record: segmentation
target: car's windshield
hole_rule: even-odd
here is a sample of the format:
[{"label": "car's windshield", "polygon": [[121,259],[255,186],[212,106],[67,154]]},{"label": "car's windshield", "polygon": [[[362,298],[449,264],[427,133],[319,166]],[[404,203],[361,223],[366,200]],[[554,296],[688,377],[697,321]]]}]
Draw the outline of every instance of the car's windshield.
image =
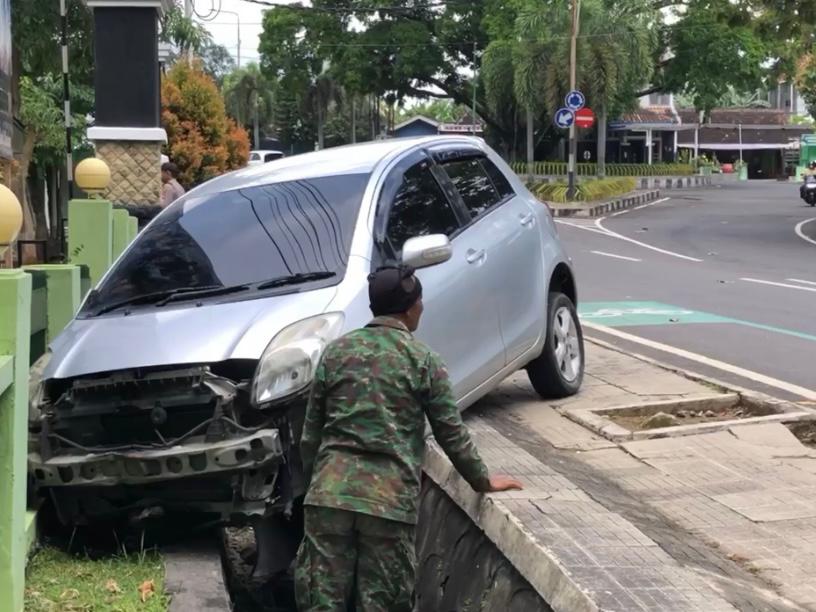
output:
[{"label": "car's windshield", "polygon": [[[262,288],[281,287],[297,290],[297,285],[321,280],[330,283],[339,282],[344,275],[354,227],[368,178],[367,173],[305,179],[200,196],[192,193],[176,202],[141,233],[130,249],[86,302],[81,315],[88,316],[130,303],[137,305],[164,304],[148,298],[171,292],[180,297],[199,288],[215,295],[240,299],[250,296],[245,292],[212,292],[213,288],[252,285]],[[286,277],[291,281],[283,284],[273,282]]]}]

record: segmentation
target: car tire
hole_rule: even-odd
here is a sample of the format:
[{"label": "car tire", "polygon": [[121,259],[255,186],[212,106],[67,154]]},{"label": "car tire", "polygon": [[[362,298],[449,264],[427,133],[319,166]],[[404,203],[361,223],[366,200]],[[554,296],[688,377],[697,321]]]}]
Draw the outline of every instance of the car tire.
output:
[{"label": "car tire", "polygon": [[575,394],[580,390],[584,374],[585,356],[582,331],[575,307],[571,300],[564,293],[553,292],[548,295],[548,325],[544,347],[541,355],[525,367],[534,390],[543,398],[548,399],[564,398]]}]

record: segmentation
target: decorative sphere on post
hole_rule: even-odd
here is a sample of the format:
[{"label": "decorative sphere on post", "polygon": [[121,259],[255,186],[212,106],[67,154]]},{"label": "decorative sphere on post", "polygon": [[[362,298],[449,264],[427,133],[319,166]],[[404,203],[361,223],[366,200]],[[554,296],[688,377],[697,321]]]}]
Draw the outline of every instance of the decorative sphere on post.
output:
[{"label": "decorative sphere on post", "polygon": [[111,177],[110,169],[106,163],[100,159],[91,157],[83,160],[75,167],[75,179],[78,186],[92,197],[97,196],[108,187]]},{"label": "decorative sphere on post", "polygon": [[22,208],[18,199],[12,191],[4,185],[0,184],[0,258],[4,255],[7,248],[17,237],[21,229],[23,221],[23,217]]}]

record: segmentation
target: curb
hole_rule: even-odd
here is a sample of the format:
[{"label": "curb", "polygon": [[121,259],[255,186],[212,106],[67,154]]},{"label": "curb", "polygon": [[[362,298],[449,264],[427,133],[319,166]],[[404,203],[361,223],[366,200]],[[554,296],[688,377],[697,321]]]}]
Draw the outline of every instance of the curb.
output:
[{"label": "curb", "polygon": [[167,548],[161,551],[165,564],[165,590],[171,597],[168,612],[232,612],[232,603],[226,585],[218,537],[213,537]]},{"label": "curb", "polygon": [[551,209],[554,217],[559,218],[569,217],[584,218],[593,218],[603,216],[613,212],[628,209],[657,200],[660,196],[660,191],[656,189],[621,197],[617,199],[588,206],[579,206],[559,208],[557,203],[556,205],[550,204]]},{"label": "curb", "polygon": [[454,468],[433,439],[427,439],[423,470],[471,519],[476,524],[552,609],[557,612],[601,612],[590,595],[581,588],[558,561],[502,502],[487,495],[475,493]]}]

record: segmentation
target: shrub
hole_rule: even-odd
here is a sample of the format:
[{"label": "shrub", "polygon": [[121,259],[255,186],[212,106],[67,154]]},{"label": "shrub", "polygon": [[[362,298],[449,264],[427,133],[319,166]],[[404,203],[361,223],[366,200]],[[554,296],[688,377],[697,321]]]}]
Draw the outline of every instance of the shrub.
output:
[{"label": "shrub", "polygon": [[[636,179],[632,177],[594,179],[582,181],[576,184],[576,194],[573,201],[596,201],[610,198],[631,192],[636,188]],[[561,182],[556,183],[540,183],[532,185],[531,190],[538,198],[552,202],[563,203],[567,202],[567,195],[568,185]]]},{"label": "shrub", "polygon": [[187,189],[226,171],[242,167],[246,164],[250,148],[248,134],[226,115],[223,99],[213,79],[201,69],[200,63],[189,64],[181,60],[173,66],[162,81],[162,123],[168,135],[167,154],[180,170],[179,182]]},{"label": "shrub", "polygon": [[[657,176],[685,176],[694,174],[695,170],[691,164],[679,163],[639,164],[620,164],[610,163],[605,166],[607,177],[634,177]],[[534,162],[533,173],[539,176],[566,176],[568,168],[566,162]],[[597,163],[577,163],[575,173],[579,176],[597,176]],[[523,176],[527,174],[527,164],[523,162],[513,162],[512,167],[516,173]]]}]

